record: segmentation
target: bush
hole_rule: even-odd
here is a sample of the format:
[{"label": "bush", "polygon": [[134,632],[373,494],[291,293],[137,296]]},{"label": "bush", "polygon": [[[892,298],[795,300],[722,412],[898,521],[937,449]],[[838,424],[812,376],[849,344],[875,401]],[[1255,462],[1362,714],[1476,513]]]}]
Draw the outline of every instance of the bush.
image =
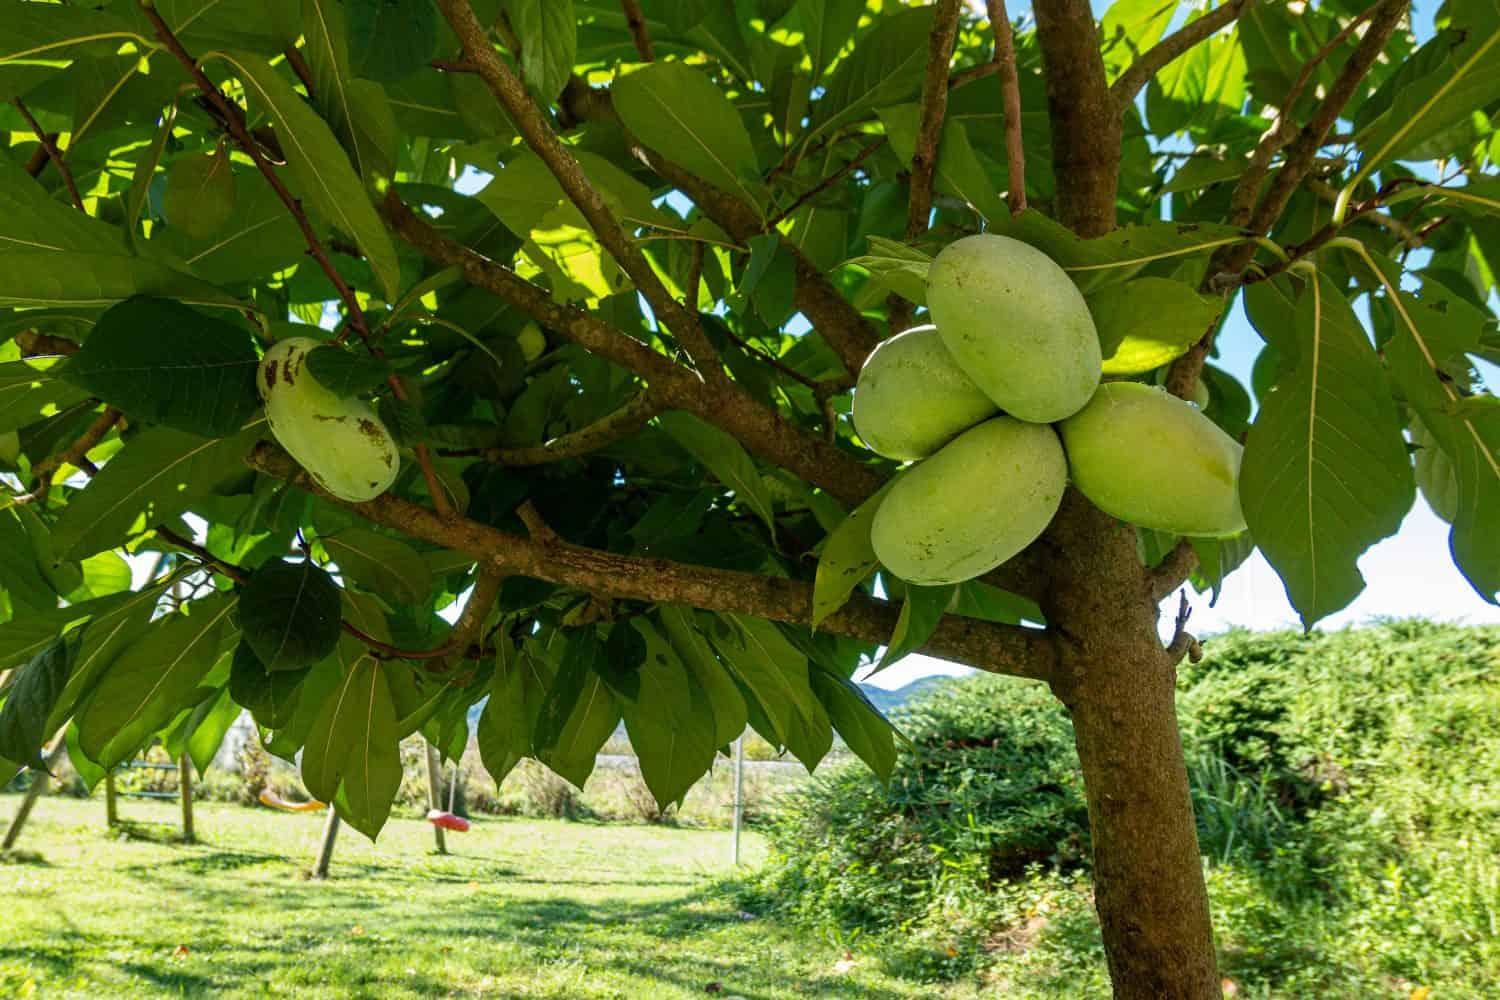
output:
[{"label": "bush", "polygon": [[[1202,852],[1207,860],[1224,972],[1254,995],[1372,996],[1424,984],[1454,995],[1484,995],[1500,971],[1500,628],[1465,628],[1418,621],[1391,621],[1336,633],[1229,633],[1210,641],[1203,662],[1179,668],[1179,706]],[[837,769],[784,799],[770,826],[772,858],[741,890],[747,907],[771,910],[876,950],[893,970],[944,979],[983,964],[993,984],[1018,984],[1003,995],[1050,995],[1043,984],[1072,984],[1057,995],[1090,996],[1103,987],[1098,937],[1086,887],[1087,818],[1070,725],[1062,708],[1042,688],[979,675],[931,690],[897,719],[910,739],[888,789],[859,765]]]}]

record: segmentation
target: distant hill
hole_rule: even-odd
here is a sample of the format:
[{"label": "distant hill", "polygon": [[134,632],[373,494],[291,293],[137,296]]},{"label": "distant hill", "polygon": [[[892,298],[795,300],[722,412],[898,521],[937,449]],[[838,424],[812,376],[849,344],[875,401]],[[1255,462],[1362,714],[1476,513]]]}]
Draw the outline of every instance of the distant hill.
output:
[{"label": "distant hill", "polygon": [[891,689],[879,687],[866,683],[860,685],[862,691],[882,714],[887,715],[903,707],[914,698],[931,690],[953,682],[956,678],[944,675],[935,675],[921,678],[899,688]]}]

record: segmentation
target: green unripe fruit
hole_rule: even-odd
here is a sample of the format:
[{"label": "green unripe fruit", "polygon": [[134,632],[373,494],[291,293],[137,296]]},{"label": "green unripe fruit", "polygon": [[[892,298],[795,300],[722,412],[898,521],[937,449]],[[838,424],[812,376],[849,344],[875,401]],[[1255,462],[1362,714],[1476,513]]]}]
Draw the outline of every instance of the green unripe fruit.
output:
[{"label": "green unripe fruit", "polygon": [[19,435],[17,431],[0,433],[0,462],[13,465],[20,455],[20,446]]},{"label": "green unripe fruit", "polygon": [[872,450],[886,457],[901,460],[923,459],[965,430],[996,413],[996,405],[956,364],[935,327],[929,325],[908,330],[879,344],[864,363],[854,393],[852,419],[861,438]]},{"label": "green unripe fruit", "polygon": [[517,342],[524,359],[528,364],[536,360],[545,352],[547,345],[545,336],[535,322],[528,322],[517,336]]},{"label": "green unripe fruit", "polygon": [[223,228],[233,214],[236,200],[235,187],[229,155],[221,152],[204,156],[190,156],[177,160],[168,168],[163,199],[163,210],[169,224],[194,239],[206,239]]},{"label": "green unripe fruit", "polygon": [[1086,302],[1067,274],[1046,255],[1021,241],[985,233],[960,239],[943,250],[932,264],[927,277],[927,304],[942,337],[958,365],[1006,414],[1034,423],[1052,423],[1072,415],[1087,403],[1101,379],[1101,353],[1097,332]]},{"label": "green unripe fruit", "polygon": [[1053,428],[998,416],[968,430],[926,460],[906,471],[891,485],[871,524],[871,542],[879,561],[898,577],[913,584],[930,585],[960,582],[980,576],[1014,556],[1042,534],[1059,507],[1067,479],[1066,458]]},{"label": "green unripe fruit", "polygon": [[1232,535],[1246,528],[1237,490],[1242,447],[1194,406],[1154,386],[1118,381],[1102,385],[1087,407],[1059,425],[1073,482],[1096,506],[1113,516],[1139,526],[1182,535]]},{"label": "green unripe fruit", "polygon": [[321,344],[312,338],[290,337],[278,341],[265,355],[258,368],[257,383],[272,431],[280,443],[326,491],[344,501],[361,502],[375,498],[391,486],[399,470],[399,456],[395,441],[371,407],[362,400],[341,398],[314,380],[305,362],[307,354]]}]

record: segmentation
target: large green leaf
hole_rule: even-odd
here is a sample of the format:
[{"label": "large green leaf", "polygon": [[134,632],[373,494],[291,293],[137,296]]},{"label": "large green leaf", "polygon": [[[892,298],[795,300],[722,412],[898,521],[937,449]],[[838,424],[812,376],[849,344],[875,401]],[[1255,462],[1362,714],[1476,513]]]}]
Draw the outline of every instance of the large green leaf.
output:
[{"label": "large green leaf", "polygon": [[658,421],[667,434],[710,471],[726,487],[734,491],[737,498],[761,518],[774,537],[775,531],[774,512],[770,495],[751,458],[740,443],[726,432],[684,412],[672,412],[658,416]]},{"label": "large green leaf", "polygon": [[236,703],[251,712],[257,723],[266,728],[279,729],[288,723],[297,707],[302,684],[311,669],[268,671],[249,645],[242,640],[232,655],[228,691]]},{"label": "large green leaf", "polygon": [[1220,300],[1200,295],[1189,284],[1164,278],[1142,277],[1121,284],[1107,286],[1086,297],[1097,328],[1104,358],[1103,372],[1108,375],[1135,375],[1155,370],[1180,356],[1212,328],[1224,307]]},{"label": "large green leaf", "polygon": [[342,606],[339,589],[327,572],[307,560],[297,563],[274,560],[255,571],[244,585],[242,591],[240,622],[245,640],[269,671],[296,670],[311,666],[334,651],[340,637]]},{"label": "large green leaf", "polygon": [[243,459],[264,426],[259,420],[242,434],[226,439],[208,439],[169,428],[150,428],[133,437],[102,467],[83,490],[72,494],[53,529],[53,542],[59,552],[76,558],[116,546],[132,535],[143,532],[185,510],[243,469]]},{"label": "large green leaf", "polygon": [[45,368],[34,367],[32,363],[18,362],[0,363],[0,433],[17,429],[54,414],[87,398],[89,394],[58,377],[60,370],[53,365]]},{"label": "large green leaf", "polygon": [[296,264],[305,258],[306,245],[294,218],[271,187],[257,174],[246,174],[237,178],[237,194],[234,211],[224,226],[206,239],[196,239],[183,232],[166,227],[151,242],[176,255],[198,276],[209,282],[230,285],[256,280]]},{"label": "large green leaf", "polygon": [[40,750],[54,732],[45,727],[65,688],[72,671],[77,651],[77,642],[65,636],[56,639],[33,657],[10,681],[0,713],[0,757],[23,764],[40,764]]},{"label": "large green leaf", "polygon": [[434,54],[437,43],[437,14],[429,0],[348,0],[347,4],[350,59],[353,72],[370,80],[385,81],[399,80],[424,67]]},{"label": "large green leaf", "polygon": [[591,625],[570,632],[561,664],[539,713],[533,740],[537,757],[555,772],[581,789],[592,772],[599,749],[618,725],[621,717],[619,706],[600,673],[593,668],[601,647]]},{"label": "large green leaf", "polygon": [[632,747],[638,758],[642,777],[660,807],[679,801],[712,764],[717,745],[713,715],[705,693],[696,683],[671,643],[646,619],[638,616],[628,623],[646,642],[646,658],[638,673],[640,689],[633,699],[622,699],[621,708]]},{"label": "large green leaf", "polygon": [[422,557],[408,545],[394,538],[361,528],[347,528],[320,540],[344,576],[392,600],[397,604],[417,605],[427,601],[432,585],[431,572]]},{"label": "large green leaf", "polygon": [[191,702],[199,685],[216,663],[232,624],[232,613],[237,603],[233,595],[223,594],[192,602],[187,613],[175,613],[155,623],[114,659],[78,720],[81,746],[88,757],[109,768],[126,758]]},{"label": "large green leaf", "polygon": [[811,676],[812,687],[828,714],[834,727],[852,751],[858,756],[884,781],[889,781],[896,762],[894,731],[890,724],[873,705],[856,684],[829,671],[820,665],[813,664]]},{"label": "large green leaf", "polygon": [[346,667],[341,683],[326,700],[308,738],[301,762],[301,773],[307,789],[315,798],[339,804],[341,817],[373,840],[385,823],[402,777],[395,707],[382,664],[352,641],[340,646],[340,656]]},{"label": "large green leaf", "polygon": [[[986,220],[1000,219],[1008,214],[1008,209],[974,150],[964,124],[958,121],[946,121],[941,132],[935,174],[936,187],[942,192],[960,198]],[[904,164],[909,166],[914,155],[920,119],[920,106],[914,102],[880,109],[879,113],[893,149]]]},{"label": "large green leaf", "polygon": [[797,0],[796,6],[804,34],[804,45],[810,55],[812,79],[815,83],[853,34],[865,6],[864,0]]},{"label": "large green leaf", "polygon": [[84,214],[51,198],[46,190],[19,166],[7,157],[0,157],[0,251],[70,251],[123,255],[128,252],[123,231]]},{"label": "large green leaf", "polygon": [[271,119],[300,192],[312,207],[353,240],[364,253],[386,299],[394,301],[400,292],[400,268],[393,242],[368,197],[361,181],[328,125],[296,93],[286,79],[260,57],[248,52],[219,53],[233,68],[253,100]]},{"label": "large green leaf", "polygon": [[1414,498],[1411,465],[1382,366],[1350,306],[1330,279],[1319,275],[1296,303],[1294,329],[1263,330],[1295,365],[1283,368],[1275,387],[1265,398],[1244,452],[1240,488],[1245,515],[1253,537],[1286,584],[1288,595],[1307,627],[1351,602],[1365,586],[1355,560],[1373,543],[1397,531]]},{"label": "large green leaf", "polygon": [[1111,82],[1116,78],[1147,49],[1160,40],[1180,6],[1180,0],[1115,0],[1106,10],[1100,24],[1100,39],[1107,77]]},{"label": "large green leaf", "polygon": [[233,324],[206,316],[169,299],[133,297],[104,312],[80,351],[68,360],[61,372],[63,378],[122,410],[127,416],[210,437],[223,437],[236,433],[260,406],[254,375],[259,360],[247,331]]},{"label": "large green leaf", "polygon": [[678,605],[661,605],[657,611],[662,630],[676,653],[703,693],[713,717],[715,746],[724,747],[743,733],[748,721],[748,711],[744,696],[702,633],[691,609]]},{"label": "large green leaf", "polygon": [[908,584],[902,608],[892,635],[877,669],[884,669],[921,647],[929,639],[954,597],[955,585],[923,586]]},{"label": "large green leaf", "polygon": [[879,18],[874,26],[858,43],[852,53],[841,62],[815,105],[812,125],[806,138],[809,142],[826,132],[869,115],[876,109],[908,100],[919,93],[927,56],[926,40],[931,30],[934,11],[929,5]]},{"label": "large green leaf", "polygon": [[679,62],[659,62],[621,78],[612,87],[613,105],[624,123],[642,142],[668,159],[754,206],[764,201],[764,191],[756,173],[757,158],[750,137],[737,110],[720,89],[698,71]]},{"label": "large green leaf", "polygon": [[888,483],[845,518],[827,537],[820,554],[815,577],[812,614],[812,623],[815,627],[845,604],[853,591],[879,565],[870,538],[870,528],[880,503],[893,483]]},{"label": "large green leaf", "polygon": [[115,15],[82,6],[13,2],[0,6],[0,64],[28,61],[39,62],[73,58],[85,53],[106,54],[115,51],[124,41],[141,39],[132,23]]},{"label": "large green leaf", "polygon": [[577,28],[573,0],[510,0],[507,9],[514,29],[521,42],[521,65],[526,80],[548,103],[560,94],[572,73],[577,47]]},{"label": "large green leaf", "polygon": [[201,775],[205,773],[222,745],[224,738],[240,714],[241,707],[234,702],[226,686],[220,693],[218,697],[201,703],[189,718],[187,725],[186,751]]},{"label": "large green leaf", "polygon": [[520,760],[532,752],[532,737],[551,679],[541,659],[528,650],[519,650],[503,641],[496,656],[495,670],[485,708],[477,727],[476,738],[485,768],[497,784],[503,781]]},{"label": "large green leaf", "polygon": [[[368,181],[377,176],[390,176],[394,167],[396,127],[385,93],[379,85],[367,80],[358,80],[350,67],[350,40],[346,20],[346,6],[333,0],[302,0],[302,20],[308,64],[313,74],[313,95],[315,102],[348,150],[356,171]],[[431,12],[430,4],[390,4],[377,2],[374,6],[387,9],[424,8]],[[349,8],[350,15],[364,5]]]},{"label": "large green leaf", "polygon": [[0,238],[0,307],[74,307],[107,306],[138,295],[170,297],[186,304],[235,309],[243,309],[245,304],[205,282],[159,262],[124,255],[50,250],[19,251],[2,249],[8,245]]},{"label": "large green leaf", "polygon": [[708,634],[711,642],[758,702],[774,732],[766,735],[785,746],[811,771],[831,747],[832,731],[827,712],[815,697],[811,688],[809,660],[771,622],[736,614],[727,614],[714,619]]}]

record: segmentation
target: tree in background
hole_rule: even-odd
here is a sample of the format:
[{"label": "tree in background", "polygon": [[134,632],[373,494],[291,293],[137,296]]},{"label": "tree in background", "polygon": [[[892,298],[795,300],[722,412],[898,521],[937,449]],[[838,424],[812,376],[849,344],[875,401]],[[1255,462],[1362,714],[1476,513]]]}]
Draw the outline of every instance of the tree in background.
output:
[{"label": "tree in background", "polygon": [[[1404,1],[1226,2],[1185,14],[1170,0],[1120,0],[1097,22],[1084,0],[1045,0],[1013,27],[1003,7],[829,0],[326,0],[9,3],[0,6],[0,94],[10,143],[0,158],[0,452],[5,464],[0,774],[31,763],[54,733],[93,781],[156,734],[203,758],[244,706],[316,794],[373,837],[401,778],[397,741],[418,729],[451,756],[465,743],[469,708],[487,696],[479,747],[497,780],[528,755],[580,785],[622,716],[657,800],[676,801],[746,723],[812,767],[837,733],[879,773],[892,766],[892,732],[848,679],[863,660],[918,651],[1046,684],[1071,713],[1088,793],[1098,908],[1118,997],[1217,997],[1219,978],[1173,703],[1174,664],[1196,648],[1181,612],[1170,644],[1158,639],[1159,602],[1187,582],[1204,594],[1259,545],[1308,625],[1350,602],[1363,586],[1356,557],[1398,527],[1418,485],[1451,526],[1454,561],[1487,600],[1500,591],[1500,409],[1479,388],[1470,359],[1500,356],[1489,306],[1500,256],[1493,110],[1500,101],[1500,9],[1493,0],[1448,0],[1419,46]],[[1250,531],[1228,539],[1184,539],[1119,522],[1070,489],[1043,536],[991,574],[956,586],[905,586],[876,564],[866,506],[899,468],[864,449],[848,416],[852,382],[875,344],[913,324],[935,253],[979,230],[1031,243],[1061,265],[1088,300],[1109,378],[1159,382],[1184,399],[1207,388],[1206,415],[1245,444],[1239,494]],[[1210,362],[1224,317],[1238,300],[1265,341],[1250,390]],[[276,340],[274,372],[311,373],[325,396],[256,390],[261,353]],[[282,444],[321,458],[310,472],[272,441]],[[136,586],[120,551],[150,570]],[[436,615],[463,597],[455,626]]]}]

